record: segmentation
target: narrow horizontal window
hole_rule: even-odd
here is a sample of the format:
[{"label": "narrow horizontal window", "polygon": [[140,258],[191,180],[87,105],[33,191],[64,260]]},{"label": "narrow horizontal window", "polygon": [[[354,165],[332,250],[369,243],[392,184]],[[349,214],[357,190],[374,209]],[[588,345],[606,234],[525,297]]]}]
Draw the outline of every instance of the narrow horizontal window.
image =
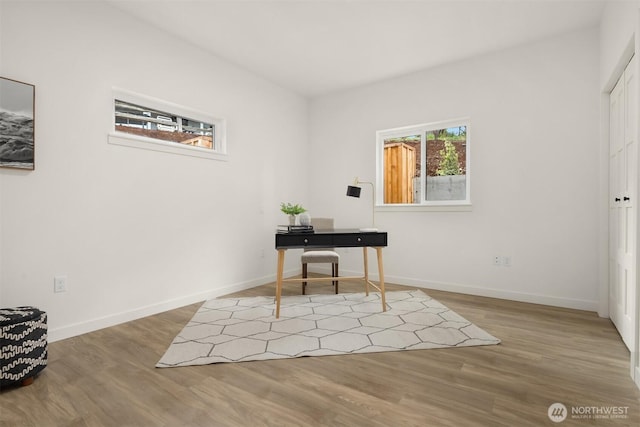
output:
[{"label": "narrow horizontal window", "polygon": [[210,149],[215,149],[214,142],[215,125],[175,115],[165,111],[161,111],[116,99],[115,104],[115,130],[118,131],[165,141]]},{"label": "narrow horizontal window", "polygon": [[113,113],[114,133],[110,135],[109,142],[116,144],[167,152],[220,159],[220,155],[226,155],[225,126],[224,120],[211,117],[205,114],[196,112],[180,106],[145,96],[123,91],[114,91],[114,108]]}]

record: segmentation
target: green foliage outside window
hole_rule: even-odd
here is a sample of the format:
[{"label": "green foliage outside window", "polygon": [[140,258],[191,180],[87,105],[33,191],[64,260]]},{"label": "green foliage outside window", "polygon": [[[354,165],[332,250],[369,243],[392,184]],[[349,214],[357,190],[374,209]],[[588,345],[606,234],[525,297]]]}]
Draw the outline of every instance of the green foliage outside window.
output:
[{"label": "green foliage outside window", "polygon": [[459,163],[458,154],[454,145],[449,141],[445,141],[445,148],[439,152],[441,157],[438,169],[436,171],[437,175],[442,176],[454,175],[458,175],[462,174],[462,169]]}]

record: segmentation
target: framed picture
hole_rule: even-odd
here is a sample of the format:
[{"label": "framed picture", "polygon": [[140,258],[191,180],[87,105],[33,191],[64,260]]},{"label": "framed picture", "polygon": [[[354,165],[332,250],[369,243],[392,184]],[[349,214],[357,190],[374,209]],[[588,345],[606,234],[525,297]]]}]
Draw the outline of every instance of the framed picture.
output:
[{"label": "framed picture", "polygon": [[35,86],[14,80],[0,77],[0,167],[34,170],[34,151],[35,147],[34,132],[34,120]]}]

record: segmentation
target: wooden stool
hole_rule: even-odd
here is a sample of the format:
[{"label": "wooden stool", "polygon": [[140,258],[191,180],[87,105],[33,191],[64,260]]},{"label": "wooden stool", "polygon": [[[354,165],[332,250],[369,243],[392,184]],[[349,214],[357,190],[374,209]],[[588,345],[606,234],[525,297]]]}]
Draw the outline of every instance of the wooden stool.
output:
[{"label": "wooden stool", "polygon": [[[339,277],[338,271],[340,258],[339,254],[330,248],[324,248],[320,249],[305,249],[301,257],[302,269],[302,278],[307,278],[307,264],[312,263],[330,263],[332,266],[332,277]],[[311,225],[317,230],[333,230],[334,226],[334,222],[333,218],[311,218]],[[302,294],[305,295],[306,291],[307,281],[302,281]],[[332,283],[335,289],[335,293],[338,294],[338,280],[333,280]]]},{"label": "wooden stool", "polygon": [[[335,251],[327,250],[312,250],[308,251],[305,251],[301,257],[302,267],[302,278],[307,278],[307,263],[332,263],[332,277],[339,277],[338,271],[339,265],[339,255]],[[335,288],[335,293],[338,294],[338,279],[331,282]],[[302,294],[305,295],[307,282],[303,280],[302,285]]]}]

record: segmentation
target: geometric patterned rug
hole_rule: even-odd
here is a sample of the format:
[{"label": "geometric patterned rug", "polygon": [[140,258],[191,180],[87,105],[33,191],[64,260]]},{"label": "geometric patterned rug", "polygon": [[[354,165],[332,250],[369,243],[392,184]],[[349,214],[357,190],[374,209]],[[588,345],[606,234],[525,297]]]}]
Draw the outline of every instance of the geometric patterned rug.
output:
[{"label": "geometric patterned rug", "polygon": [[387,312],[381,312],[380,293],[355,293],[289,296],[282,297],[280,319],[275,318],[275,297],[258,297],[217,299],[206,301],[174,340],[156,367],[169,367],[314,356],[487,345],[497,344],[501,341],[494,337],[419,290],[386,292]]}]

